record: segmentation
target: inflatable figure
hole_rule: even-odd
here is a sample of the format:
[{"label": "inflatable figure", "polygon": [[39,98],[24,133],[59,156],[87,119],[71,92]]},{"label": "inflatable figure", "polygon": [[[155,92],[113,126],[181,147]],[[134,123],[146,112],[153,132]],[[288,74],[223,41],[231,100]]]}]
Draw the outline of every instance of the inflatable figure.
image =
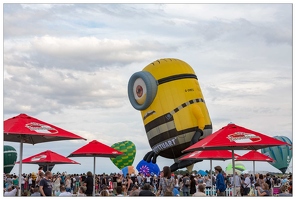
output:
[{"label": "inflatable figure", "polygon": [[156,163],[156,159],[159,155],[163,157],[176,160],[171,167],[172,171],[186,167],[198,162],[190,160],[179,161],[178,158],[184,155],[181,151],[212,133],[212,124],[198,80],[193,69],[188,64],[181,60],[168,58],[157,60],[144,68],[143,70],[132,75],[128,84],[128,94],[130,102],[134,108],[140,111],[147,135],[152,151],[145,155],[143,160],[150,162]]}]

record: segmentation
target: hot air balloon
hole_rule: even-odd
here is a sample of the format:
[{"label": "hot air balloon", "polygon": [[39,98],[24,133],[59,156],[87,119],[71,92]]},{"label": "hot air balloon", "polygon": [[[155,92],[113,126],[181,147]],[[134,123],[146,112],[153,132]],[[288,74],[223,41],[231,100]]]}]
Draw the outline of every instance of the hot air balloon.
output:
[{"label": "hot air balloon", "polygon": [[134,73],[131,77],[128,84],[128,94],[131,105],[137,110],[141,111],[141,116],[149,143],[152,150],[145,155],[143,159],[148,162],[156,163],[157,156],[161,156],[169,159],[173,159],[175,163],[170,166],[172,172],[191,165],[202,160],[178,160],[180,157],[185,155],[182,151],[199,141],[212,134],[212,124],[201,88],[197,77],[192,67],[182,60],[171,58],[167,58],[154,61],[145,67],[142,71]]},{"label": "hot air balloon", "polygon": [[[235,172],[236,172],[240,175],[242,172],[246,170],[245,166],[240,162],[235,162]],[[225,170],[225,173],[228,174],[233,174],[233,172],[232,163],[229,163]]]},{"label": "hot air balloon", "polygon": [[119,142],[112,145],[111,147],[123,153],[125,153],[124,154],[115,158],[110,158],[111,160],[114,164],[116,166],[121,170],[125,167],[128,166],[132,166],[136,153],[136,148],[134,143],[130,141],[121,141],[123,142]]},{"label": "hot air balloon", "polygon": [[121,171],[124,176],[125,178],[127,174],[131,175],[132,174],[136,174],[135,170],[133,166],[127,166],[123,168],[122,169]]},{"label": "hot air balloon", "polygon": [[160,170],[158,165],[156,163],[154,164],[153,162],[149,162],[149,164],[147,161],[143,160],[141,160],[138,164],[136,168],[140,174],[141,173],[144,174],[146,176],[148,174],[154,174],[158,176],[160,174]]},{"label": "hot air balloon", "polygon": [[4,150],[3,154],[4,160],[4,173],[10,173],[14,166],[17,159],[17,153],[15,148],[11,146],[5,145],[4,146]]},{"label": "hot air balloon", "polygon": [[287,143],[291,145],[291,146],[286,145],[280,146],[270,147],[262,149],[261,148],[261,153],[262,153],[274,159],[274,162],[270,162],[269,164],[270,164],[281,171],[283,173],[285,173],[289,165],[292,158],[292,142],[288,137],[284,136],[275,136],[274,138]]}]

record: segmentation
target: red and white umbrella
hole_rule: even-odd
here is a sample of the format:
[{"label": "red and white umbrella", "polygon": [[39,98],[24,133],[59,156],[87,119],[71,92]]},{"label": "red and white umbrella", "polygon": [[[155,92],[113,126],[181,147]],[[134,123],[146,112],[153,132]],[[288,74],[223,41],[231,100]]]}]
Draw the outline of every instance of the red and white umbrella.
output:
[{"label": "red and white umbrella", "polygon": [[[20,156],[19,177],[21,177],[22,171],[23,143],[35,144],[39,143],[65,140],[78,139],[85,139],[77,135],[55,126],[37,119],[32,117],[25,114],[20,114],[20,115],[10,118],[4,121],[4,141],[15,142],[20,142]],[[21,181],[19,181],[19,187],[21,187]],[[19,197],[21,191],[19,189]]]},{"label": "red and white umbrella", "polygon": [[269,162],[273,162],[275,161],[271,158],[261,153],[256,151],[257,150],[253,150],[237,158],[236,157],[236,161],[253,161],[253,174],[255,178],[255,161],[262,161]]},{"label": "red and white umbrella", "polygon": [[[234,150],[256,150],[267,147],[285,145],[289,145],[289,144],[268,136],[231,123],[212,134],[194,144],[183,151],[184,152],[194,151],[199,150],[232,150],[232,156],[233,176],[235,175],[234,160]],[[234,190],[233,193],[234,196]]]},{"label": "red and white umbrella", "polygon": [[[43,152],[42,152],[22,160],[22,163],[29,164],[33,164],[46,165],[48,169],[49,164],[50,165],[61,164],[81,164],[77,162],[59,154],[55,152],[48,150]],[[17,165],[20,162],[16,162]]]},{"label": "red and white umbrella", "polygon": [[95,196],[95,173],[96,157],[103,157],[114,158],[118,156],[123,154],[123,153],[113,148],[106,145],[95,140],[92,141],[82,147],[71,153],[68,157],[93,157],[94,159],[94,164],[93,177],[94,175],[93,182],[93,196]]},{"label": "red and white umbrella", "polygon": [[[210,160],[211,180],[212,185],[213,185],[212,180],[212,160],[224,160],[232,159],[232,154],[230,151],[226,150],[209,150],[205,151],[195,151],[184,156],[179,159],[180,160]],[[235,158],[237,158],[240,156],[237,154],[235,154]]]}]

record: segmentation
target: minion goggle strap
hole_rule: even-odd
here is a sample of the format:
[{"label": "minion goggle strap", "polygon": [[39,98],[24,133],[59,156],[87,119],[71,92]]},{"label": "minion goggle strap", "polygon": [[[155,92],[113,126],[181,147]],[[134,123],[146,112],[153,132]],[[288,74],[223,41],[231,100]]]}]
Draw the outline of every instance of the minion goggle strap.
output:
[{"label": "minion goggle strap", "polygon": [[142,72],[137,72],[132,75],[129,81],[128,86],[128,95],[130,102],[135,109],[140,110],[144,110],[150,106],[154,99],[157,93],[158,85],[159,85],[172,81],[188,78],[192,78],[197,79],[196,75],[194,74],[180,74],[167,77],[157,80],[150,73],[146,71],[140,71]]}]

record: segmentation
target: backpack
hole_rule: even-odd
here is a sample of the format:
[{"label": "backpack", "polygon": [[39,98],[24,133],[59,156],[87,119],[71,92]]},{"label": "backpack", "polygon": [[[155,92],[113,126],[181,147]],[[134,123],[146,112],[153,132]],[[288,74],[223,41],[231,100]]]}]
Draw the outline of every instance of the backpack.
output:
[{"label": "backpack", "polygon": [[271,189],[271,183],[270,178],[266,178],[266,182],[269,186],[269,189]]},{"label": "backpack", "polygon": [[163,178],[164,184],[166,187],[165,191],[164,192],[164,196],[173,196],[174,183],[174,179],[170,178],[172,179]]}]

